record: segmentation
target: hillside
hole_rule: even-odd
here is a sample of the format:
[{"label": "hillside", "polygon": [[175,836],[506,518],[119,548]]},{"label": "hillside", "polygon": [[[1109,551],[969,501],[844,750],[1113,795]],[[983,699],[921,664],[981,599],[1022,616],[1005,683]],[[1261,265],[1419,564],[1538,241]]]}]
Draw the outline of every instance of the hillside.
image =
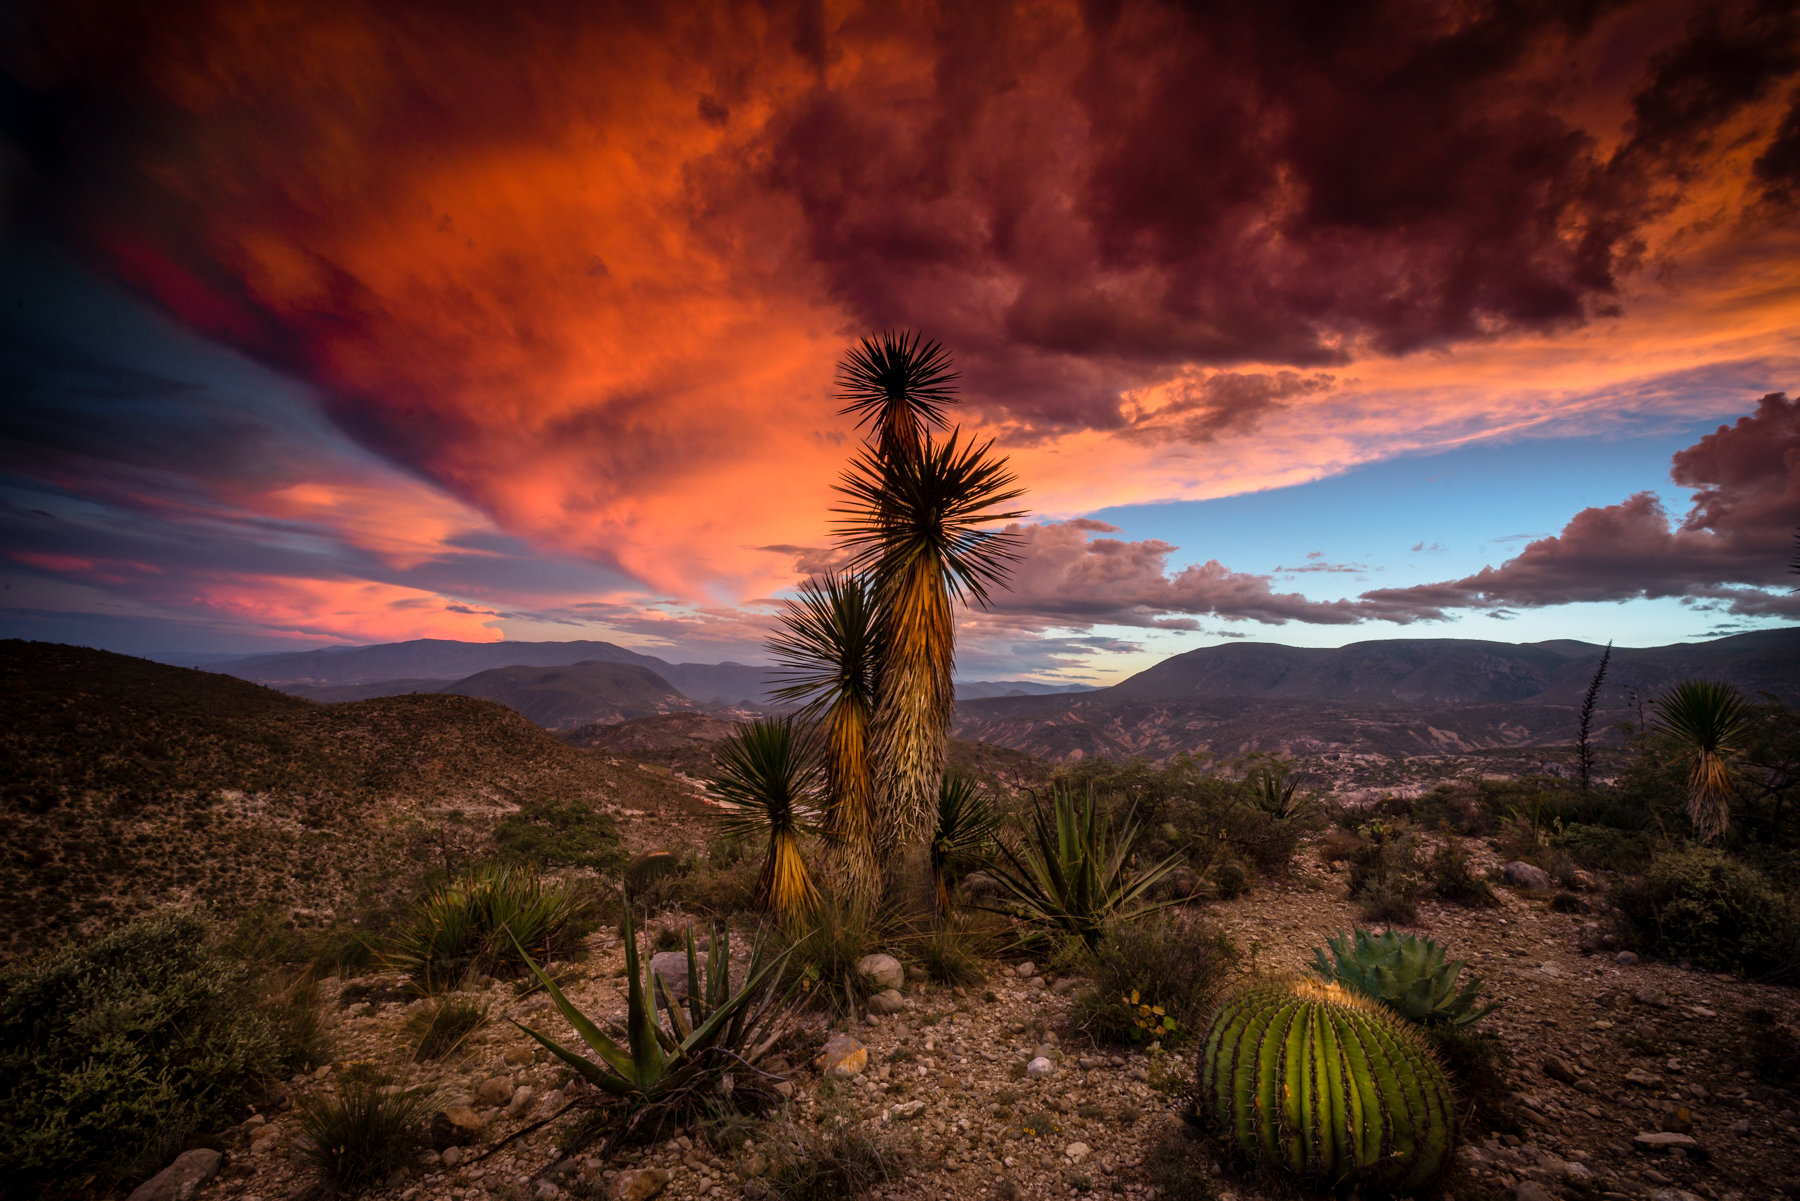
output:
[{"label": "hillside", "polygon": [[[716,771],[715,750],[751,714],[681,713],[611,724],[596,724],[560,735],[571,745],[598,750],[666,768],[691,778],[703,778]],[[960,738],[951,739],[950,765],[1008,793],[1047,784],[1054,772],[1053,766],[1029,753]]]},{"label": "hillside", "polygon": [[457,695],[417,695],[324,706],[224,675],[178,668],[84,648],[11,640],[0,643],[0,807],[7,826],[0,858],[0,956],[40,947],[171,901],[209,901],[230,916],[267,902],[304,925],[327,925],[348,901],[404,885],[429,862],[483,851],[494,825],[530,800],[572,804],[615,815],[627,845],[660,836],[668,814],[701,812],[689,788],[637,766],[571,747],[501,704]]},{"label": "hillside", "polygon": [[[1088,757],[1165,759],[1186,752],[1226,759],[1252,751],[1274,752],[1300,760],[1319,783],[1346,790],[1401,787],[1417,777],[1464,772],[1564,770],[1560,751],[1574,742],[1578,708],[1604,649],[1567,641],[1522,645],[1455,640],[1395,639],[1322,649],[1251,643],[1211,647],[1171,658],[1107,690],[1071,696],[999,698],[958,703],[953,733],[1066,763]],[[1674,683],[1691,676],[1722,680],[1751,695],[1768,691],[1792,703],[1800,699],[1800,629],[1743,634],[1699,644],[1615,650],[1594,720],[1595,740],[1608,755],[1623,742],[1618,723],[1641,720],[1640,707]]]},{"label": "hillside", "polygon": [[691,702],[650,669],[632,664],[586,661],[566,667],[505,667],[482,672],[444,687],[439,692],[487,699],[508,706],[538,725],[550,730],[572,729],[598,721],[618,721],[688,709]]}]

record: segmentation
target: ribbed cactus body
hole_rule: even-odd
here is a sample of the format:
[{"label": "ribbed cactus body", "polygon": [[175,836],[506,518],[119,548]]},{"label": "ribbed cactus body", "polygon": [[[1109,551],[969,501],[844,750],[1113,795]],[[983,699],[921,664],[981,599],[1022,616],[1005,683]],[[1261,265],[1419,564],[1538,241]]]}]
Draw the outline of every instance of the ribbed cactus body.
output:
[{"label": "ribbed cactus body", "polygon": [[1423,1184],[1449,1161],[1454,1140],[1455,1110],[1449,1080],[1429,1049],[1406,1025],[1373,1003],[1334,984],[1297,980],[1254,985],[1222,1005],[1211,1024],[1199,1064],[1200,1103],[1211,1107],[1220,1125],[1247,1153],[1299,1175],[1338,1181],[1352,1176],[1401,1189]]}]

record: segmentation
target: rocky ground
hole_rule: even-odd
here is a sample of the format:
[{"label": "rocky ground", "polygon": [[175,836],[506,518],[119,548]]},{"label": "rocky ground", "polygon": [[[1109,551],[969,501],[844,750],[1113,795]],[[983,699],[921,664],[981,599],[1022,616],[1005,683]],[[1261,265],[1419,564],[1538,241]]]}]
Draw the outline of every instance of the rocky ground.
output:
[{"label": "rocky ground", "polygon": [[[907,982],[905,1012],[857,1022],[843,1073],[821,1072],[806,1061],[831,1033],[821,1021],[795,1056],[785,1112],[734,1148],[710,1145],[693,1132],[612,1159],[562,1161],[554,1140],[566,1117],[486,1155],[499,1142],[575,1101],[580,1086],[509,1022],[490,1025],[456,1058],[410,1068],[404,1025],[412,1002],[363,981],[327,984],[332,1062],[293,1082],[275,1110],[247,1118],[219,1173],[195,1195],[199,1201],[283,1201],[303,1184],[293,1152],[293,1100],[371,1064],[435,1088],[434,1109],[467,1106],[482,1123],[483,1142],[430,1155],[379,1196],[405,1201],[583,1197],[760,1198],[770,1162],[793,1131],[838,1122],[858,1123],[908,1156],[906,1175],[877,1191],[890,1199],[1064,1197],[1088,1192],[1146,1198],[1157,1191],[1144,1160],[1180,1123],[1191,1066],[1185,1054],[1156,1058],[1088,1045],[1069,1017],[1081,981],[994,962],[988,983],[962,992]],[[1474,1134],[1459,1152],[1460,1195],[1592,1201],[1745,1201],[1800,1196],[1800,1099],[1759,1083],[1747,1068],[1748,1011],[1761,1006],[1791,1025],[1800,1021],[1796,992],[1664,965],[1624,962],[1597,943],[1593,914],[1551,912],[1548,894],[1502,888],[1499,909],[1471,910],[1425,903],[1415,927],[1469,962],[1504,1008],[1488,1019],[1515,1054],[1519,1134]],[[1343,876],[1304,847],[1290,876],[1203,911],[1233,937],[1251,970],[1300,970],[1325,937],[1353,923]],[[623,1014],[622,948],[610,934],[597,935],[569,995],[588,1013]],[[569,1035],[546,1001],[492,985],[492,1007],[558,1037]],[[1214,1181],[1222,1201],[1249,1201],[1259,1190],[1248,1177],[1226,1173]],[[1498,866],[1486,844],[1469,842],[1480,866]]]}]

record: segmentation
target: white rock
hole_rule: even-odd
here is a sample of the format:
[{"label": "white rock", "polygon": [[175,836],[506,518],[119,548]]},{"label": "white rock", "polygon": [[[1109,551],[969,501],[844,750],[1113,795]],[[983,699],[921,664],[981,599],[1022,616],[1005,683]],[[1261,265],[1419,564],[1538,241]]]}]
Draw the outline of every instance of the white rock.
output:
[{"label": "white rock", "polygon": [[1031,1060],[1026,1066],[1026,1075],[1034,1079],[1046,1078],[1055,1072],[1055,1064],[1047,1057],[1040,1056]]},{"label": "white rock", "polygon": [[1029,978],[1035,974],[1036,968],[1034,963],[1028,962],[1019,964],[1015,970],[1017,975],[1021,978]]},{"label": "white rock", "polygon": [[858,963],[858,970],[870,979],[879,990],[898,990],[904,986],[905,978],[904,968],[899,961],[890,955],[877,953],[863,957]]},{"label": "white rock", "polygon": [[921,1115],[926,1110],[926,1103],[921,1100],[913,1100],[896,1104],[888,1109],[887,1116],[889,1121],[900,1121],[913,1119]]},{"label": "white rock", "polygon": [[1091,1149],[1087,1144],[1080,1142],[1075,1142],[1066,1147],[1064,1153],[1070,1160],[1076,1163],[1080,1163],[1091,1154]]}]

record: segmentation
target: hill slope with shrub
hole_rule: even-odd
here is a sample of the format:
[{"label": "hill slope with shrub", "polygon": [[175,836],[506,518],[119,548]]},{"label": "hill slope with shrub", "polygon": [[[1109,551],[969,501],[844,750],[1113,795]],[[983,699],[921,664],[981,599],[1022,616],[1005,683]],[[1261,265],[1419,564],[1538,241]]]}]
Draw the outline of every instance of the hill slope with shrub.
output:
[{"label": "hill slope with shrub", "polygon": [[0,956],[44,948],[171,902],[211,902],[226,918],[267,906],[303,925],[328,926],[347,903],[407,883],[427,867],[494,851],[493,833],[505,826],[519,846],[556,844],[512,828],[565,810],[647,817],[695,809],[691,790],[630,764],[571,747],[501,704],[456,695],[410,695],[326,707],[234,678],[78,647],[10,640],[0,644],[0,800],[7,828],[0,863]]}]

